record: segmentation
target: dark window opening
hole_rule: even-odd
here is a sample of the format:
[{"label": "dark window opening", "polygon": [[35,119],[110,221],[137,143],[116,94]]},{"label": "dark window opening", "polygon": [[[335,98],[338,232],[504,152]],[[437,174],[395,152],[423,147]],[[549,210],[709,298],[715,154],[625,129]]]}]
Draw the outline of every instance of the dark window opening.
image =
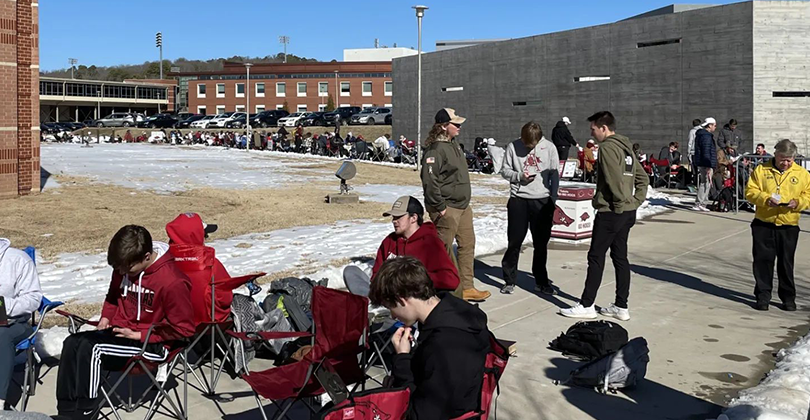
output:
[{"label": "dark window opening", "polygon": [[656,41],[646,42],[641,42],[637,43],[637,48],[642,48],[658,46],[672,44],[676,44],[681,43],[681,38],[676,38],[678,39],[672,39]]},{"label": "dark window opening", "polygon": [[512,104],[513,107],[522,106],[528,106],[541,105],[541,101],[539,100],[531,100],[529,101],[513,101]]},{"label": "dark window opening", "polygon": [[776,91],[774,92],[773,93],[773,97],[810,97],[810,91]]}]

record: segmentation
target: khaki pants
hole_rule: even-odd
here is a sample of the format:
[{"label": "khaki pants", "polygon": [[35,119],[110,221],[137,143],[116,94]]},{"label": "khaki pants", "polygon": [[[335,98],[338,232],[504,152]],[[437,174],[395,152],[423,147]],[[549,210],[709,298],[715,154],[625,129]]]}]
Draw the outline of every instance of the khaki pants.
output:
[{"label": "khaki pants", "polygon": [[[469,205],[465,210],[448,207],[444,216],[439,216],[439,213],[432,212],[428,213],[436,227],[438,235],[444,244],[449,255],[459,272],[461,290],[473,289],[474,270],[475,235],[473,224],[473,212]],[[453,251],[454,240],[457,244],[458,250],[458,259]]]}]

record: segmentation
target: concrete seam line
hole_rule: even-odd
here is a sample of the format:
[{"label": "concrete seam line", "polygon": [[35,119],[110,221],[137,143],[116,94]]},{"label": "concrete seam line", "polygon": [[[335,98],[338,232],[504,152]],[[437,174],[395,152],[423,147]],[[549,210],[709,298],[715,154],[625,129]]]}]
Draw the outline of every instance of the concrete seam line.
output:
[{"label": "concrete seam line", "polygon": [[519,303],[527,300],[533,297],[537,297],[534,295],[530,295],[528,296],[512,302],[508,304],[487,310],[486,312],[494,312],[502,309],[507,308]]},{"label": "concrete seam line", "polygon": [[692,253],[700,250],[704,248],[712,245],[716,243],[727,239],[749,230],[748,227],[737,232],[723,237],[703,245],[670,258],[661,262],[662,263],[666,263],[673,260]]},{"label": "concrete seam line", "polygon": [[19,129],[15,126],[11,127],[0,127],[0,131],[16,131]]},{"label": "concrete seam line", "polygon": [[8,66],[17,67],[18,64],[15,62],[0,62],[0,66]]},{"label": "concrete seam line", "polygon": [[538,310],[506,322],[494,328],[489,329],[493,331],[497,330],[501,328],[522,320],[537,314],[538,313],[542,310]]}]

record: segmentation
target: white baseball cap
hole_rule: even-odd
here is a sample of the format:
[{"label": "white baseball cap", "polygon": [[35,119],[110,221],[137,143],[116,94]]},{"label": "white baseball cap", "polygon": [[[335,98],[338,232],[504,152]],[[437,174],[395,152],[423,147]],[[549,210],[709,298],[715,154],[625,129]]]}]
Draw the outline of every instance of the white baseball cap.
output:
[{"label": "white baseball cap", "polygon": [[711,124],[715,124],[716,126],[716,121],[715,119],[711,117],[707,117],[704,121],[704,122],[701,126],[701,127],[705,127]]},{"label": "white baseball cap", "polygon": [[562,120],[566,125],[570,125],[571,123],[570,119],[566,116],[565,115],[562,119]]}]

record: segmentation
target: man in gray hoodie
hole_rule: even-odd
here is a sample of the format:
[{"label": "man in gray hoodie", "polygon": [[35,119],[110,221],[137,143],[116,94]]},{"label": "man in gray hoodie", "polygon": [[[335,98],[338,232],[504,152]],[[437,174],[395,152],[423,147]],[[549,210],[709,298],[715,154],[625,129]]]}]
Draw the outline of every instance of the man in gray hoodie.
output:
[{"label": "man in gray hoodie", "polygon": [[517,267],[522,245],[529,228],[532,233],[534,252],[533,256],[532,271],[536,284],[534,291],[549,295],[557,294],[552,286],[546,269],[547,257],[547,245],[550,238],[555,204],[559,182],[559,162],[558,151],[554,144],[545,138],[539,124],[532,121],[522,127],[520,138],[507,145],[501,175],[510,182],[510,197],[507,205],[508,223],[507,231],[508,247],[502,259],[502,267],[505,284],[500,293],[509,294],[513,292],[517,277]]},{"label": "man in gray hoodie", "polygon": [[591,136],[601,144],[597,162],[597,181],[596,192],[592,201],[596,214],[588,257],[588,267],[585,288],[578,304],[566,309],[561,309],[559,313],[565,317],[592,319],[597,317],[594,302],[602,280],[606,253],[609,248],[616,272],[616,293],[615,302],[606,308],[601,308],[600,313],[624,321],[629,320],[628,300],[630,285],[630,268],[627,256],[627,243],[630,230],[636,221],[636,209],[645,201],[649,180],[634,153],[629,138],[615,133],[615,118],[609,111],[601,111],[588,118],[591,126]]}]

